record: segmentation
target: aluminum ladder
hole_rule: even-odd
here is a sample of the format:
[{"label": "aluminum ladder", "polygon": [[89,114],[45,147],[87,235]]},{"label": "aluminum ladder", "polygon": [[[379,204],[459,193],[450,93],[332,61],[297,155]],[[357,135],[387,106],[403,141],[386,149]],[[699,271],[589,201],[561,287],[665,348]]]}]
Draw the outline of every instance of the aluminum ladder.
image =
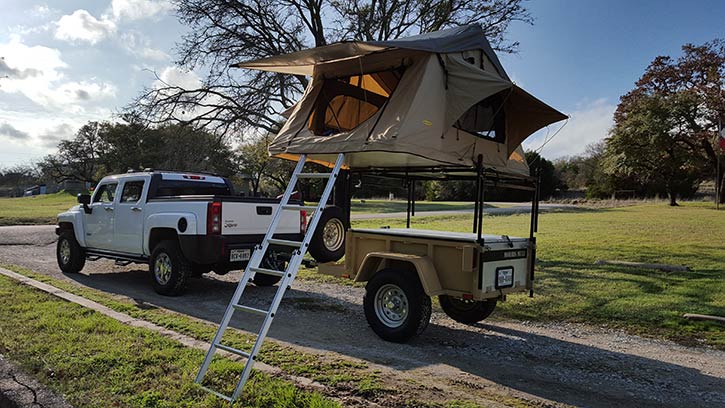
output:
[{"label": "aluminum ladder", "polygon": [[[299,159],[286,190],[273,216],[272,221],[262,242],[256,246],[234,294],[229,303],[197,376],[195,382],[203,389],[218,397],[233,403],[239,396],[250,375],[256,357],[265,339],[282,298],[296,277],[300,265],[314,233],[322,212],[332,191],[344,160],[344,154],[339,154],[331,173],[306,173],[302,171],[306,161],[306,155],[302,154]],[[208,370],[217,349],[223,350],[243,357],[247,360],[232,396],[227,396],[201,384]],[[251,350],[247,352],[222,344],[222,338],[235,311],[240,311],[265,317]],[[243,305],[241,301],[247,284],[253,279],[256,273],[261,273],[282,277],[269,309],[264,310]],[[309,219],[303,241],[292,241],[273,238],[277,229],[283,211],[299,211],[302,210],[311,211],[312,215]],[[322,195],[316,206],[289,205],[289,201],[298,181],[305,178],[328,179]],[[267,269],[260,266],[270,245],[289,247],[293,249],[292,255],[284,271]]]}]

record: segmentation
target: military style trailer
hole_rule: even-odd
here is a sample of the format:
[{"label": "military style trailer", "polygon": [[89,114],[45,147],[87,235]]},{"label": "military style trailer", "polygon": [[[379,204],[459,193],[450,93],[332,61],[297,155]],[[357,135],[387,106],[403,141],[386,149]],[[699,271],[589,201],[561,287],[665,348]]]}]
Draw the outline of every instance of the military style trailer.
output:
[{"label": "military style trailer", "polygon": [[[364,310],[371,327],[381,338],[401,343],[422,332],[430,320],[431,296],[439,296],[445,312],[455,319],[468,324],[486,318],[508,293],[533,290],[538,204],[538,181],[530,173],[520,143],[540,128],[567,118],[511,82],[479,26],[471,25],[389,41],[350,41],[236,64],[236,67],[310,77],[301,99],[284,113],[288,120],[267,147],[271,156],[298,162],[261,245],[257,246],[230,302],[195,382],[202,385],[214,353],[219,349],[245,356],[247,362],[232,396],[209,391],[232,402],[239,396],[287,288],[294,280],[303,257],[314,241],[325,246],[316,250],[318,260],[335,261],[346,255],[344,266],[322,265],[319,270],[367,281]],[[400,178],[408,185],[408,228],[414,211],[415,182],[421,180],[470,180],[475,183],[475,206],[471,234],[402,229],[351,229],[349,219],[350,184],[361,175]],[[483,235],[483,194],[489,188],[516,188],[530,191],[533,206],[529,238]],[[265,316],[252,350],[239,350],[222,343],[223,335],[235,311]],[[243,303],[244,290],[257,273],[282,277],[278,290],[268,309],[253,308]],[[300,242],[275,238],[283,211],[311,212],[305,235]],[[288,203],[299,180],[309,178],[327,180],[317,206],[294,206]],[[290,252],[289,263],[278,271],[260,266],[270,247],[287,247]],[[326,205],[334,195],[334,206]],[[318,168],[304,167],[313,162]]]}]

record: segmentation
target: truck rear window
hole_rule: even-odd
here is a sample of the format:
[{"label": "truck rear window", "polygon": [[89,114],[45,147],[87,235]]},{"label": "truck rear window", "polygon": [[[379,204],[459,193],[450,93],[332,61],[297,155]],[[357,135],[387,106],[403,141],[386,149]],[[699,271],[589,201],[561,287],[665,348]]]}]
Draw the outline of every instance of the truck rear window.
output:
[{"label": "truck rear window", "polygon": [[186,195],[232,195],[232,193],[227,185],[223,183],[216,183],[201,181],[162,180],[159,183],[155,196],[158,197],[179,196]]}]

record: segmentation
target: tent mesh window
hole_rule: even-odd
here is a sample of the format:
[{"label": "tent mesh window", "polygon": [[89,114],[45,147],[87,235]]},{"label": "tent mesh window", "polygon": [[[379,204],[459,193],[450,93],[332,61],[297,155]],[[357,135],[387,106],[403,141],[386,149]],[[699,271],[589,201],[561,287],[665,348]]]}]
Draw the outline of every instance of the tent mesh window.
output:
[{"label": "tent mesh window", "polygon": [[403,69],[395,69],[386,71],[335,78],[325,79],[320,93],[313,107],[308,124],[309,129],[316,135],[325,136],[352,130],[376,114],[385,104],[399,83],[403,73]]},{"label": "tent mesh window", "polygon": [[454,125],[457,128],[477,136],[500,143],[505,143],[505,116],[502,107],[504,99],[500,93],[491,96],[479,102],[463,114]]}]

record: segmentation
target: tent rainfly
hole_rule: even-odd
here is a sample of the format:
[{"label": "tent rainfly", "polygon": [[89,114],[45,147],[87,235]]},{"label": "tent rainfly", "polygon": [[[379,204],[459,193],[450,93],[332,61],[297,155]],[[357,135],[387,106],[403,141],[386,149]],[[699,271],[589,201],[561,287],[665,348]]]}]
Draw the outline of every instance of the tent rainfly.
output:
[{"label": "tent rainfly", "polygon": [[288,54],[234,64],[238,67],[313,77],[302,97],[288,112],[288,120],[270,144],[269,152],[272,156],[294,160],[301,154],[307,154],[309,160],[329,165],[339,153],[346,153],[346,167],[353,169],[384,168],[409,169],[437,167],[473,167],[481,154],[484,166],[499,171],[524,175],[530,174],[520,145],[525,139],[540,128],[565,119],[565,115],[547,105],[512,83],[478,25],[470,25],[390,41],[370,42],[343,42]]}]

